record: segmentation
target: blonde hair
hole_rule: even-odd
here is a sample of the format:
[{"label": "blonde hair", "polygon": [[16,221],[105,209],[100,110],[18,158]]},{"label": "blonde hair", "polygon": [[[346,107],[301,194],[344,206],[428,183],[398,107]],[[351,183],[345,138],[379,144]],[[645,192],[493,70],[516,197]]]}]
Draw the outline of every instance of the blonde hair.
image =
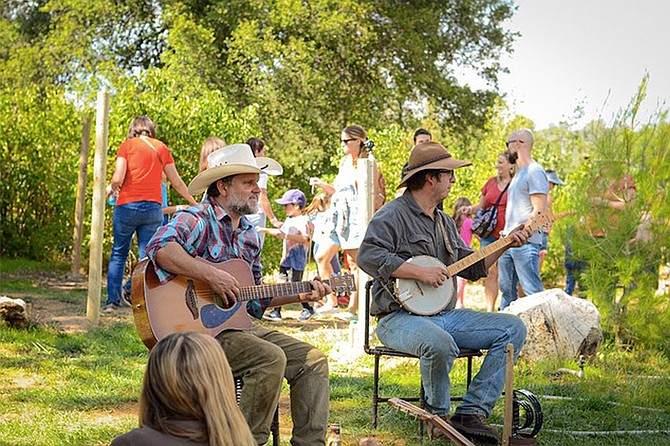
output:
[{"label": "blonde hair", "polygon": [[206,170],[208,166],[207,161],[208,156],[213,152],[225,146],[226,142],[222,139],[217,137],[208,137],[204,142],[200,153],[199,172]]},{"label": "blonde hair", "polygon": [[[206,442],[211,446],[257,446],[253,436],[237,404],[232,373],[222,347],[213,337],[204,334],[192,332],[181,332],[171,334],[162,339],[151,351],[145,372],[140,398],[139,411],[139,426],[146,425],[165,434],[198,442]],[[183,421],[200,421],[203,425],[201,429]]]},{"label": "blonde hair", "polygon": [[305,215],[311,215],[319,212],[323,212],[329,208],[331,200],[331,196],[323,192],[321,192],[314,197],[308,206],[305,207],[304,211],[303,211]]},{"label": "blonde hair", "polygon": [[459,197],[454,204],[454,211],[452,217],[454,220],[459,231],[461,229],[463,222],[468,215],[460,212],[459,213],[459,209],[464,206],[471,206],[471,202],[468,198],[464,197]]}]

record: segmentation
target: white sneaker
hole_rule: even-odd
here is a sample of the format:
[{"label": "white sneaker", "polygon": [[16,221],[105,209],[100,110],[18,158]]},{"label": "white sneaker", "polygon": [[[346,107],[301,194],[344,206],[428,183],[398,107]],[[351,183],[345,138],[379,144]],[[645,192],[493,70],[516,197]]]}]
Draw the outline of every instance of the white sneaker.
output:
[{"label": "white sneaker", "polygon": [[333,316],[338,319],[341,320],[345,321],[358,320],[358,319],[357,315],[349,310],[336,313]]},{"label": "white sneaker", "polygon": [[329,304],[327,304],[315,309],[315,313],[318,315],[328,315],[339,312],[339,307],[334,307]]}]

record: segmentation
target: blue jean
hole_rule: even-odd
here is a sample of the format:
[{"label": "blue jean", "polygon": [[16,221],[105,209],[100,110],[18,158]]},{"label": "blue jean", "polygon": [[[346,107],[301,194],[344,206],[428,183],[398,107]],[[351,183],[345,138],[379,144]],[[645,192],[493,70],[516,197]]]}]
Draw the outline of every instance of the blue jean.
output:
[{"label": "blue jean", "polygon": [[402,352],[414,354],[420,358],[420,369],[428,408],[434,413],[442,416],[449,413],[450,401],[450,379],[449,374],[461,348],[470,349],[484,349],[488,350],[480,370],[475,376],[460,406],[456,409],[456,413],[475,414],[488,417],[502,392],[505,380],[506,358],[506,345],[511,342],[514,346],[516,360],[525,340],[527,331],[522,319],[510,314],[481,312],[468,309],[459,309],[444,312],[431,316],[418,316],[402,311],[391,313],[378,322],[377,335],[386,346]]},{"label": "blue jean", "polygon": [[544,290],[539,271],[539,257],[540,245],[533,243],[527,243],[521,247],[508,249],[498,260],[499,276],[499,286],[502,294],[500,310],[505,308],[518,298],[518,283],[520,283],[527,296]]},{"label": "blue jean", "polygon": [[119,305],[121,300],[121,291],[125,266],[134,233],[137,233],[139,252],[139,258],[146,257],[145,247],[157,229],[162,223],[163,217],[160,203],[145,201],[115,206],[113,217],[113,230],[114,242],[108,267],[107,286],[107,304]]}]

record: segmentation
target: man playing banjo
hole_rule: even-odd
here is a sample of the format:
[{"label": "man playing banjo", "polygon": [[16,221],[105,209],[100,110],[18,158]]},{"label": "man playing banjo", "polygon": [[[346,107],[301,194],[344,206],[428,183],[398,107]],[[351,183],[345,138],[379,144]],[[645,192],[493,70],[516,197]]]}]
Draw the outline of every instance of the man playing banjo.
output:
[{"label": "man playing banjo", "polygon": [[[374,278],[370,313],[378,318],[377,336],[388,347],[418,356],[428,411],[447,419],[450,405],[450,372],[460,348],[489,350],[480,369],[475,376],[461,404],[449,422],[464,435],[476,437],[481,440],[499,441],[500,436],[497,430],[486,423],[504,387],[507,343],[512,343],[517,357],[525,341],[526,327],[518,317],[508,314],[479,312],[468,309],[454,309],[456,298],[456,276],[450,277],[446,267],[474,252],[463,243],[451,217],[436,208],[447,197],[455,180],[455,170],[472,163],[454,159],[442,145],[435,141],[416,145],[409,156],[409,164],[399,186],[408,188],[403,195],[379,209],[370,223],[357,257],[360,267]],[[488,269],[508,247],[522,246],[529,236],[529,230],[520,227],[509,235],[506,246],[465,268],[458,275],[469,280],[476,280],[487,275]],[[416,284],[416,309],[403,303],[411,292],[407,291],[394,292],[393,279],[402,279],[411,284]],[[437,295],[442,303],[432,310],[423,306],[430,293]],[[431,436],[448,441],[445,435],[431,426]],[[430,256],[432,261],[422,265],[417,256]]]}]

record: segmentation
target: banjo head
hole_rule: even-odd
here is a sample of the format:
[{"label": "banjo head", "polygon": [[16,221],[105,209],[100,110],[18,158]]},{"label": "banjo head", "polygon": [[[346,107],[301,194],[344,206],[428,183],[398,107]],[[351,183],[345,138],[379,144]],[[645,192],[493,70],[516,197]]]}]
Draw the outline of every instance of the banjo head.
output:
[{"label": "banjo head", "polygon": [[[426,283],[415,280],[401,279],[397,279],[397,295],[400,305],[408,312],[419,315],[432,315],[438,313],[448,306],[453,291],[453,280],[448,280],[441,286],[436,288]],[[421,255],[411,258],[406,262],[421,266],[446,267],[441,261],[433,257]]]}]

